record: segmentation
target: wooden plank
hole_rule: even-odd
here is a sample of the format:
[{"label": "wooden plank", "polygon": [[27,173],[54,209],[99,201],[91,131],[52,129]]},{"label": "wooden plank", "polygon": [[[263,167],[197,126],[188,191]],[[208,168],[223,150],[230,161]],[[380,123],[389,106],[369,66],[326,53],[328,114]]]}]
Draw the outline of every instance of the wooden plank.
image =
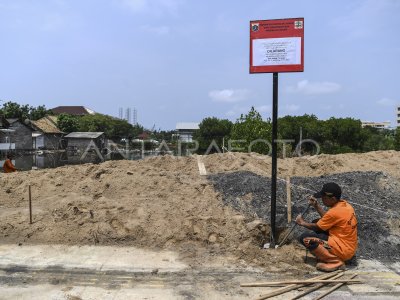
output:
[{"label": "wooden plank", "polygon": [[[318,300],[321,299],[340,287],[346,283],[340,283],[334,286],[330,289],[321,295],[314,299],[314,300]],[[351,279],[357,276],[359,274],[355,274],[350,277],[350,279]]]},{"label": "wooden plank", "polygon": [[[262,295],[256,300],[262,300],[279,295],[287,292],[297,288],[305,286],[310,285],[310,283],[306,284],[304,284],[298,285],[299,284],[294,284],[284,287],[277,289],[267,294]],[[310,280],[321,279],[325,279],[330,278],[339,273],[341,271],[336,271],[328,274],[324,274],[308,279]]]},{"label": "wooden plank", "polygon": [[197,155],[197,161],[200,175],[203,176],[207,175],[206,169],[201,157],[201,155]]},{"label": "wooden plank", "polygon": [[[324,286],[328,284],[329,283],[319,283],[321,284],[317,284],[317,285],[306,290],[292,298],[290,299],[293,300],[298,299],[314,291],[319,289]],[[331,278],[331,279],[335,279],[339,278],[344,275],[344,272],[338,274]]]},{"label": "wooden plank", "polygon": [[331,280],[327,279],[329,280],[294,280],[275,282],[267,282],[253,283],[241,284],[242,287],[261,287],[276,286],[280,286],[290,284],[294,284],[315,283],[363,283],[362,281],[358,280],[353,280],[347,279],[341,280],[343,279],[337,280]]}]

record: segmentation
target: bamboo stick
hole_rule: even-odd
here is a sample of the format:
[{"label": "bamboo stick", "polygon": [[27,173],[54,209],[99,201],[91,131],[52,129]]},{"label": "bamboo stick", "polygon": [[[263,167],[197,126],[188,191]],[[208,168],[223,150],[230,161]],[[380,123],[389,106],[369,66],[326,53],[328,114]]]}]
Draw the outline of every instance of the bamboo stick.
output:
[{"label": "bamboo stick", "polygon": [[[321,299],[329,294],[339,288],[346,283],[340,283],[334,286],[330,289],[321,295],[314,299],[314,300],[318,300]],[[351,279],[357,276],[359,274],[355,274],[350,277],[350,279]]]},{"label": "bamboo stick", "polygon": [[331,280],[327,279],[329,280],[314,280],[310,281],[302,280],[292,280],[286,281],[270,282],[250,283],[245,284],[241,284],[241,287],[263,287],[276,286],[280,286],[288,284],[294,284],[315,283],[362,283],[362,281],[358,280],[345,279],[339,280]]},{"label": "bamboo stick", "polygon": [[[300,287],[309,285],[312,283],[308,283],[306,284],[300,284],[302,285],[294,284],[290,285],[285,287],[279,288],[267,294],[262,295],[256,300],[262,300],[279,295]],[[310,280],[321,279],[325,279],[333,277],[335,275],[341,271],[336,271],[328,274],[324,274],[308,279]]]},{"label": "bamboo stick", "polygon": [[30,220],[30,224],[34,223],[32,221],[32,202],[31,189],[31,185],[29,184],[29,209]]},{"label": "bamboo stick", "polygon": [[[317,284],[317,285],[306,290],[292,298],[290,299],[293,300],[298,299],[314,291],[319,289],[325,285],[327,285],[323,283],[319,283],[321,284]],[[331,278],[332,279],[336,279],[344,275],[344,272],[343,272],[339,274],[338,274]]]}]

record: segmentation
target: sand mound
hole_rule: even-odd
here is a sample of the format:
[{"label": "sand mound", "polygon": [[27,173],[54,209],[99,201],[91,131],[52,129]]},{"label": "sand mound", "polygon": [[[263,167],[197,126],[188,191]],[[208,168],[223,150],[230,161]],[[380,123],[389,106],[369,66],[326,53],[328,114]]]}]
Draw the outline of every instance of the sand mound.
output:
[{"label": "sand mound", "polygon": [[[0,235],[2,243],[47,243],[119,245],[132,245],[153,249],[168,248],[178,250],[183,258],[193,265],[209,262],[223,255],[228,262],[234,264],[251,264],[267,267],[270,271],[279,266],[297,272],[296,264],[303,264],[300,250],[294,245],[286,246],[279,250],[261,250],[260,246],[269,238],[269,227],[259,216],[243,212],[224,202],[224,194],[214,188],[213,184],[204,176],[200,176],[196,156],[179,158],[166,156],[136,161],[110,161],[96,165],[90,164],[0,175],[0,202],[1,208]],[[279,160],[279,177],[292,176],[314,176],[353,171],[383,171],[398,179],[400,174],[398,169],[400,154],[394,151],[361,154],[329,155]],[[270,157],[253,154],[230,153],[226,154],[216,154],[201,158],[209,174],[228,173],[239,171],[247,171],[264,176],[270,176]],[[28,184],[32,186],[34,224],[29,225],[28,204]],[[249,194],[242,201],[249,201],[253,196]],[[393,228],[399,225],[393,220]]]}]

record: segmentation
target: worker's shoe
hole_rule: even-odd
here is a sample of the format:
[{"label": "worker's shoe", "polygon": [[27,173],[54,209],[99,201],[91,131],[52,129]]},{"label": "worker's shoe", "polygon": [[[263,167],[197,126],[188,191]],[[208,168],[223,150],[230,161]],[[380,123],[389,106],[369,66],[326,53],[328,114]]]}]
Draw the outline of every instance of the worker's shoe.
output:
[{"label": "worker's shoe", "polygon": [[321,271],[330,272],[332,272],[341,269],[345,269],[345,265],[343,261],[335,255],[333,254],[327,249],[322,245],[317,245],[319,246],[315,249],[311,251],[316,257],[319,262],[317,263],[316,268]]}]

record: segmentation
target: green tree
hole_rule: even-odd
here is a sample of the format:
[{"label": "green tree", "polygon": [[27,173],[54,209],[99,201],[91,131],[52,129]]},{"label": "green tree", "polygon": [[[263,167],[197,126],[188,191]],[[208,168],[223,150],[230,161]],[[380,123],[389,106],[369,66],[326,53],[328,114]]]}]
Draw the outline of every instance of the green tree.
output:
[{"label": "green tree", "polygon": [[[313,140],[320,144],[323,140],[323,134],[322,125],[323,121],[319,120],[315,115],[310,115],[306,114],[302,116],[286,116],[278,119],[278,130],[279,138],[287,140],[293,140],[292,144],[294,149],[300,141],[300,130],[302,134],[302,140],[309,139]],[[315,151],[315,146],[310,143],[304,143],[301,148],[303,152],[307,153],[311,153]]]},{"label": "green tree", "polygon": [[31,107],[29,114],[31,120],[37,120],[42,118],[46,116],[47,115],[52,115],[52,114],[51,110],[45,109],[47,108],[43,105],[36,107]]},{"label": "green tree", "polygon": [[322,123],[322,129],[323,135],[322,148],[323,152],[336,154],[337,153],[356,152],[360,152],[366,139],[366,135],[362,131],[361,121],[351,118],[335,118],[333,117]]},{"label": "green tree", "polygon": [[37,120],[41,118],[50,113],[45,107],[44,105],[42,106],[34,107],[27,105],[21,105],[15,102],[9,101],[5,103],[4,103],[1,109],[0,108],[0,113],[6,117],[4,118],[16,118],[23,122],[26,120]]},{"label": "green tree", "polygon": [[[228,140],[230,136],[233,124],[232,122],[226,119],[219,119],[215,117],[210,117],[203,119],[199,126],[199,130],[196,131],[193,136],[194,140],[198,140],[199,146],[198,152],[202,153],[208,149],[212,142],[214,140],[221,149],[223,144],[223,139]],[[213,152],[217,149],[211,149]]]},{"label": "green tree", "polygon": [[69,133],[78,131],[79,121],[78,119],[79,117],[67,114],[60,114],[57,119],[57,126],[62,132]]},{"label": "green tree", "polygon": [[394,149],[398,151],[400,151],[400,127],[397,127],[394,132]]},{"label": "green tree", "polygon": [[363,128],[363,133],[365,136],[365,140],[363,144],[362,151],[367,152],[365,151],[388,150],[392,150],[396,148],[396,130],[380,129],[369,127]]},{"label": "green tree", "polygon": [[99,114],[95,114],[93,115],[88,115],[82,116],[78,118],[78,130],[84,132],[104,132],[106,136],[111,139],[131,138],[134,137],[135,132],[135,128],[125,120],[118,119],[107,115]]},{"label": "green tree", "polygon": [[[164,130],[158,129],[160,130],[153,131],[151,135],[151,138],[158,141],[164,141],[167,143],[171,143],[172,141],[172,137],[175,132],[174,130]],[[142,131],[137,134],[136,136],[144,131],[143,127],[142,126]]]},{"label": "green tree", "polygon": [[5,117],[6,118],[17,118],[22,121],[29,119],[29,113],[30,109],[29,105],[21,105],[15,102],[13,102],[9,101],[9,102],[4,103],[2,109],[1,108],[2,113]]},{"label": "green tree", "polygon": [[264,121],[259,113],[252,107],[248,114],[244,115],[242,114],[232,127],[232,131],[231,136],[232,140],[242,140],[242,142],[236,142],[232,144],[236,148],[242,148],[242,151],[249,151],[265,154],[269,153],[270,149],[269,145],[267,145],[271,143],[272,134],[271,136],[272,129],[272,125],[270,120]]}]

